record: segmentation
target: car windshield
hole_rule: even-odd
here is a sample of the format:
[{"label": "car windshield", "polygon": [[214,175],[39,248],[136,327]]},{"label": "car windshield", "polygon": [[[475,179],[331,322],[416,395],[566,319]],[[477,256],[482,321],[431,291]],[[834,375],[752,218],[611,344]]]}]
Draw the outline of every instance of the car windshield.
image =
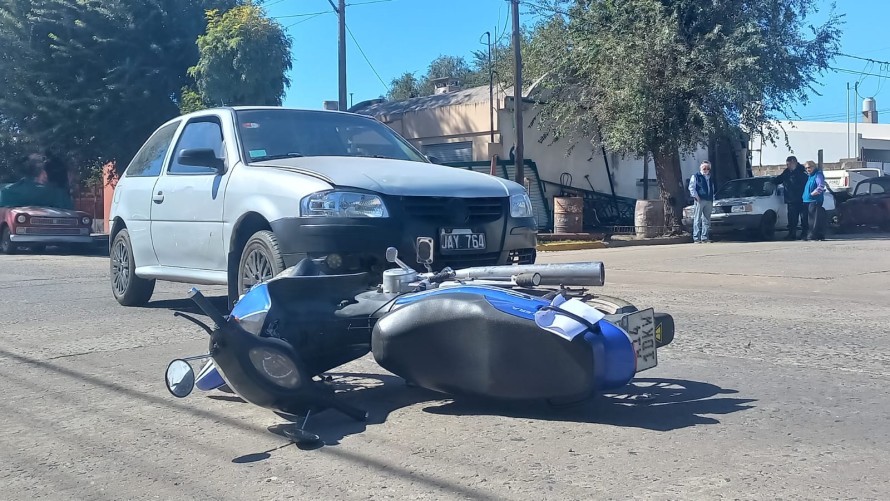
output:
[{"label": "car windshield", "polygon": [[715,195],[715,199],[743,198],[748,197],[764,197],[771,196],[775,192],[776,186],[769,178],[750,178],[748,179],[739,179],[727,182],[719,189]]},{"label": "car windshield", "polygon": [[236,110],[237,123],[244,153],[251,162],[290,157],[337,156],[370,157],[429,162],[424,156],[388,127],[372,118],[349,114],[321,111],[274,109]]}]

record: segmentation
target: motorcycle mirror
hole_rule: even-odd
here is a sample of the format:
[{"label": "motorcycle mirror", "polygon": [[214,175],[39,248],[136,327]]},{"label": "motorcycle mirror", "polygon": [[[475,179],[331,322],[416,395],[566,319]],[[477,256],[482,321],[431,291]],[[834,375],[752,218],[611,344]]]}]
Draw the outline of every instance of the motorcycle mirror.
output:
[{"label": "motorcycle mirror", "polygon": [[398,249],[394,247],[389,247],[386,251],[385,256],[387,261],[391,263],[396,263],[398,258]]},{"label": "motorcycle mirror", "polygon": [[184,360],[180,359],[176,359],[169,363],[166,371],[165,380],[168,391],[174,396],[178,398],[183,398],[189,395],[195,387],[195,376],[194,371],[190,364]]}]

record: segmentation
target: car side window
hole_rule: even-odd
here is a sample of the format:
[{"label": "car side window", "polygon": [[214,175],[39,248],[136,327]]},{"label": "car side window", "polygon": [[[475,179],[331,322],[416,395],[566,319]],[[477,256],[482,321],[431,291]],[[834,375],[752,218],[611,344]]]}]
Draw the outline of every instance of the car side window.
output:
[{"label": "car side window", "polygon": [[180,122],[176,121],[161,128],[149,138],[130,163],[125,172],[125,176],[132,177],[157,177],[160,173],[173,138]]},{"label": "car side window", "polygon": [[179,155],[183,150],[199,148],[213,150],[217,158],[224,158],[223,138],[221,125],[218,119],[214,117],[204,117],[187,123],[177,143],[174,157],[168,172],[172,174],[217,174],[213,167],[186,165],[179,163]]},{"label": "car side window", "polygon": [[878,183],[871,183],[871,188],[870,193],[873,194],[883,194],[886,192],[884,186]]}]

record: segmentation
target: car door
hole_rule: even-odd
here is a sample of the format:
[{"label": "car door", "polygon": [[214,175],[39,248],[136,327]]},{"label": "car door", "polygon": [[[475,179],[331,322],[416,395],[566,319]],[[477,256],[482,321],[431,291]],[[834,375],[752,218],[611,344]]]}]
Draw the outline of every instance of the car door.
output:
[{"label": "car door", "polygon": [[157,258],[153,249],[150,227],[153,191],[170,153],[172,142],[181,122],[177,120],[161,127],[153,133],[140,149],[125,170],[114,192],[113,198],[114,216],[122,219],[127,226],[132,248],[133,258],[138,267],[157,265]]},{"label": "car door", "polygon": [[[151,231],[154,250],[160,264],[164,266],[201,270],[224,271],[227,265],[223,242],[223,213],[225,189],[229,178],[226,145],[223,133],[223,121],[218,113],[213,113],[191,118],[184,126],[176,141],[176,145],[165,170],[155,186],[152,198]],[[209,165],[191,165],[183,156],[183,152],[193,152],[197,149],[209,149],[221,163],[222,169]]]}]

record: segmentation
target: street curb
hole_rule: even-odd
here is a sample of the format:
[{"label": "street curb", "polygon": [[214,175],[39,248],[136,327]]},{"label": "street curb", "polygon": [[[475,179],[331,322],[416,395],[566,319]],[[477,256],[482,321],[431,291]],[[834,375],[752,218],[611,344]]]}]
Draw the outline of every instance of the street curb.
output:
[{"label": "street curb", "polygon": [[614,240],[607,242],[600,241],[578,242],[555,242],[537,245],[537,251],[542,252],[548,252],[610,248],[642,246],[664,245],[690,243],[692,242],[691,236],[683,236],[664,238],[658,238],[635,240]]},{"label": "street curb", "polygon": [[543,244],[538,244],[536,248],[539,251],[560,251],[577,250],[600,249],[607,247],[606,243],[599,241],[592,241],[588,242],[558,242]]}]

